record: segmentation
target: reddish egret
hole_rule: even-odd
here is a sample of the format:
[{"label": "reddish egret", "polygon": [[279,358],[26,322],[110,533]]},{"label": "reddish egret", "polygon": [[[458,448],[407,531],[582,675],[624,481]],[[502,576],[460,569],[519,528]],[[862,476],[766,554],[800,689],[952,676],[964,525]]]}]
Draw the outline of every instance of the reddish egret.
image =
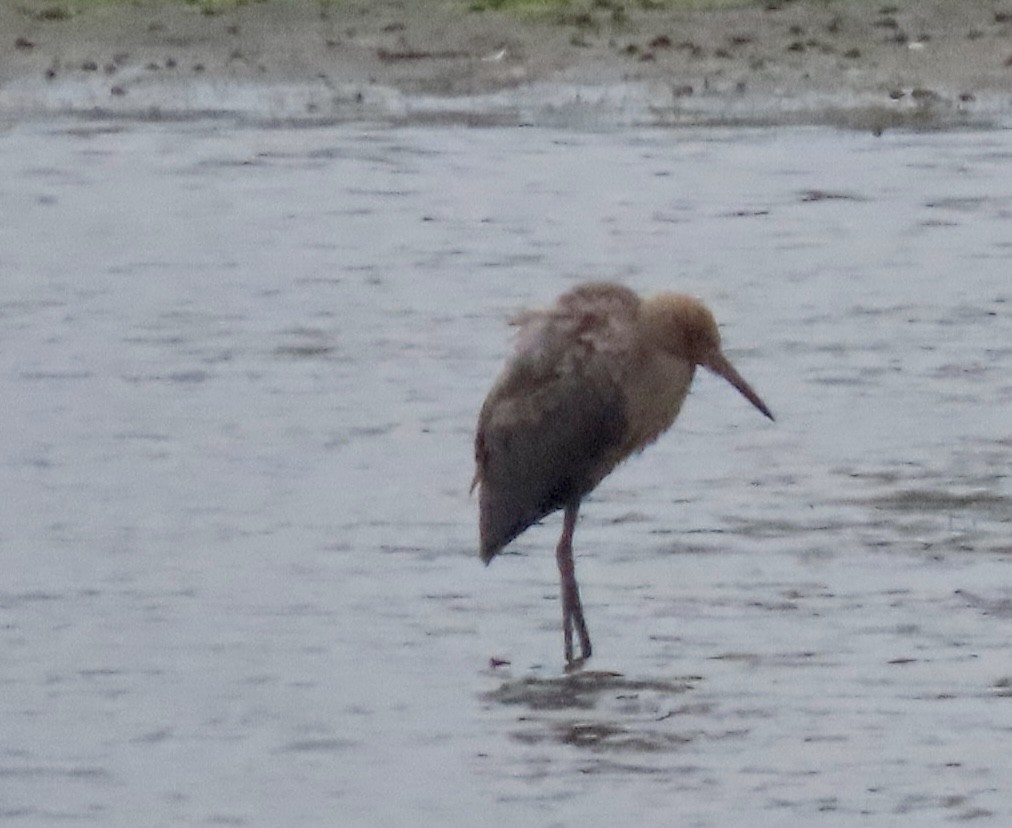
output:
[{"label": "reddish egret", "polygon": [[[570,667],[589,658],[592,652],[574,571],[572,541],[580,503],[621,461],[646,447],[671,426],[685,399],[697,366],[702,366],[726,379],[767,418],[774,419],[767,406],[723,354],[715,318],[703,304],[690,296],[665,293],[643,300],[626,287],[609,283],[587,283],[561,295],[553,308],[520,314],[513,322],[520,328],[516,351],[484,402],[478,421],[475,446],[477,468],[472,488],[480,486],[480,556],[486,564],[525,529],[557,510],[564,509],[563,529],[556,552],[561,584],[565,660]],[[579,636],[581,657],[573,659],[573,631]]]}]

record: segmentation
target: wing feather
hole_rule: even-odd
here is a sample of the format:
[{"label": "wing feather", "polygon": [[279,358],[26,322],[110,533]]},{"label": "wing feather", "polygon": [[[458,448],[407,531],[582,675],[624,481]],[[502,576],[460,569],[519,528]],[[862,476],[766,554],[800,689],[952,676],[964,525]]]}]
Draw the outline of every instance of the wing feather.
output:
[{"label": "wing feather", "polygon": [[517,351],[485,401],[479,419],[475,445],[477,468],[474,484],[479,484],[481,556],[487,562],[522,531],[552,512],[586,495],[617,464],[628,425],[627,406],[620,379],[631,354],[637,298],[632,292],[615,285],[588,285],[564,295],[553,310],[526,314],[516,322],[521,327]]}]

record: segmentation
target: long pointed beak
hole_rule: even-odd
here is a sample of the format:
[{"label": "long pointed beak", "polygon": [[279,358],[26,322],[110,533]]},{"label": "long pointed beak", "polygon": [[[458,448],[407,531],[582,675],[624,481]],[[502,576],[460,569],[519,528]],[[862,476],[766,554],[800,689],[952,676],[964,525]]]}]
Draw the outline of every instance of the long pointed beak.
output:
[{"label": "long pointed beak", "polygon": [[731,384],[750,402],[762,413],[772,421],[775,419],[772,413],[760,397],[721,352],[715,351],[704,359],[701,364],[714,373],[724,378]]}]

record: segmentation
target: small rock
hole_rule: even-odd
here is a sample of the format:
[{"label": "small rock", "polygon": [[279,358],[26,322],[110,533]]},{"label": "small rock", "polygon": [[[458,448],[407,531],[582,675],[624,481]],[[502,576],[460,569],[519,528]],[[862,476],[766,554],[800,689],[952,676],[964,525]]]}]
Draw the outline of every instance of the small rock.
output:
[{"label": "small rock", "polygon": [[20,36],[15,39],[15,48],[21,50],[29,50],[35,47],[35,43],[22,36]]}]

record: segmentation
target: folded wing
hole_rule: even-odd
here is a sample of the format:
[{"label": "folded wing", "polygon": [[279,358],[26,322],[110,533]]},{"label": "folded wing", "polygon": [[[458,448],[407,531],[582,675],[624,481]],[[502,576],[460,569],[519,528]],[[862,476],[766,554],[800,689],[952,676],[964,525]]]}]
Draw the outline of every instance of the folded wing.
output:
[{"label": "folded wing", "polygon": [[615,370],[630,346],[623,338],[626,326],[616,326],[615,305],[628,302],[628,313],[635,313],[636,296],[617,286],[598,286],[584,297],[575,292],[563,296],[555,310],[523,316],[518,350],[487,398],[480,414],[475,445],[477,468],[475,483],[479,485],[481,558],[487,562],[524,530],[552,512],[582,498],[615,466],[628,424],[625,399]]}]

